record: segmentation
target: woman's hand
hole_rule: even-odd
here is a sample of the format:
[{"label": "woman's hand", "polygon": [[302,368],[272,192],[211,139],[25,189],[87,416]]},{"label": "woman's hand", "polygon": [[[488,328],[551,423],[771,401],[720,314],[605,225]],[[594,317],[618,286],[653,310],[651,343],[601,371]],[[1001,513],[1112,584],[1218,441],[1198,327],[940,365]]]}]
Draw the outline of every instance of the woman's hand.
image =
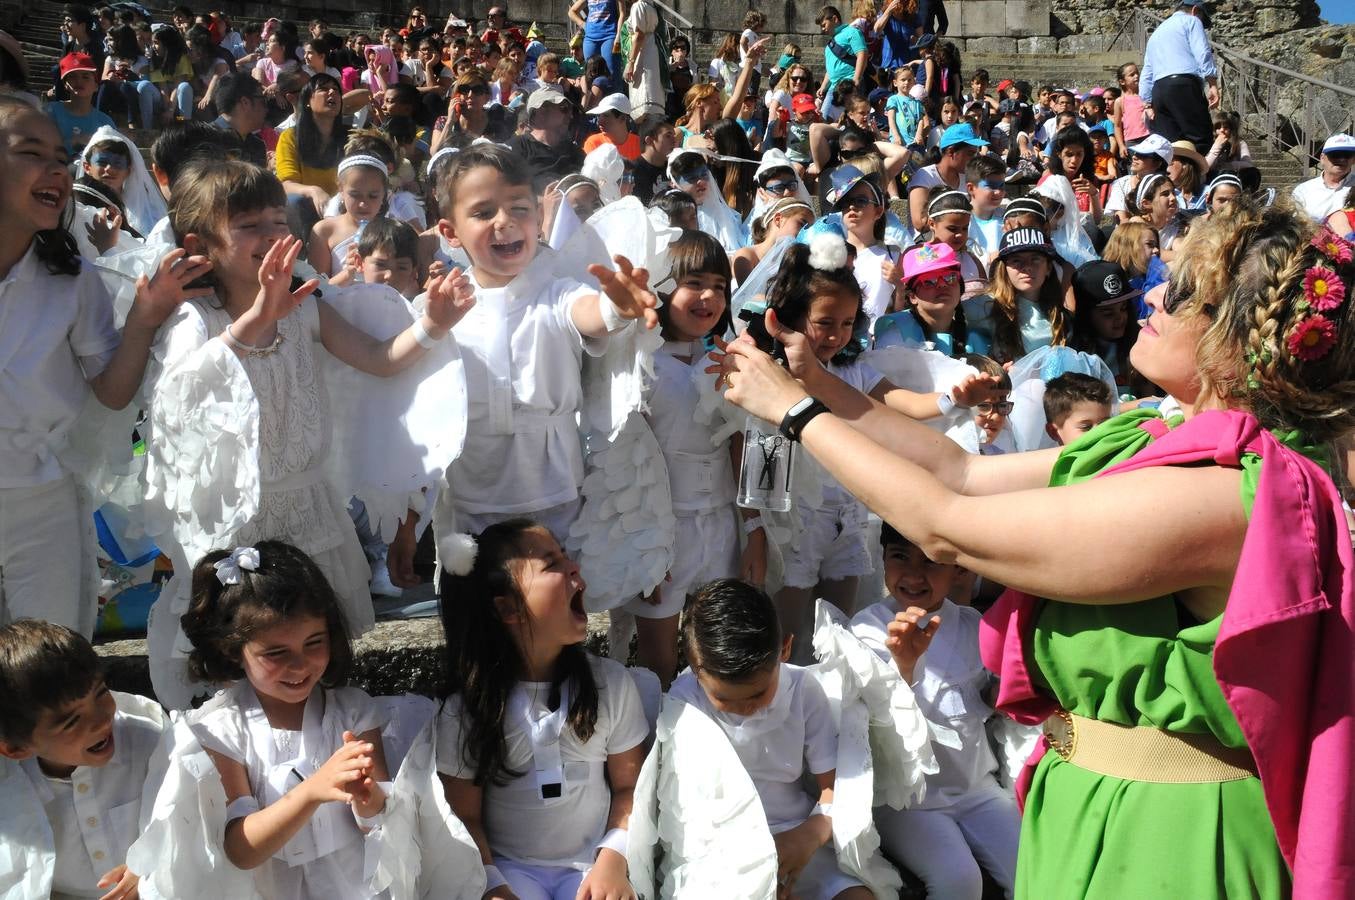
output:
[{"label": "woman's hand", "polygon": [[435,327],[426,329],[434,339],[439,338],[456,325],[475,305],[475,293],[469,277],[458,266],[446,274],[430,281],[427,290],[426,318],[432,322]]},{"label": "woman's hand", "polygon": [[629,882],[625,857],[610,848],[605,848],[600,851],[594,864],[583,881],[576,895],[576,900],[636,900],[637,894]]},{"label": "woman's hand", "polygon": [[355,790],[362,781],[370,776],[372,770],[374,745],[354,739],[351,733],[346,732],[344,744],[309,778],[305,779],[297,789],[305,792],[305,798],[314,803],[336,802],[353,803],[357,798]]},{"label": "woman's hand", "polygon": [[724,345],[717,344],[724,352],[714,351],[709,356],[719,364],[706,370],[721,373],[716,383],[724,385],[726,399],[753,415],[768,422],[779,423],[790,408],[807,396],[807,392],[786,369],[778,365],[772,357],[760,350],[746,336]]},{"label": "woman's hand", "polygon": [[205,256],[197,255],[189,257],[186,250],[178,248],[165,255],[158,266],[154,277],[149,279],[143,274],[137,281],[135,298],[127,322],[128,327],[134,325],[153,330],[158,328],[186,299],[212,295],[212,288],[188,289],[188,285],[211,269],[212,264]]},{"label": "woman's hand", "polygon": [[626,257],[619,255],[612,257],[619,268],[615,271],[594,263],[588,267],[589,273],[598,279],[602,291],[615,307],[621,317],[627,319],[643,319],[646,329],[658,327],[657,298],[648,287],[649,274],[646,269],[634,267]]},{"label": "woman's hand", "polygon": [[941,617],[933,615],[929,618],[926,610],[911,606],[898,613],[888,625],[885,643],[901,675],[909,682],[913,680],[916,663],[927,650],[941,623]]}]

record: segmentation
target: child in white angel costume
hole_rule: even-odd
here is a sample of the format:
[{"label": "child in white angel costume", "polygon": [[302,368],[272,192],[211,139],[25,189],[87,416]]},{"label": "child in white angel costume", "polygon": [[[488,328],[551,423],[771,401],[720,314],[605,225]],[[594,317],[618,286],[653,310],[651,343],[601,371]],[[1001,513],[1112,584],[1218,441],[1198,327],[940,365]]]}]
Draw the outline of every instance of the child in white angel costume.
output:
[{"label": "child in white angel costume", "polygon": [[445,536],[438,550],[445,569],[440,586],[442,619],[447,643],[449,691],[438,719],[438,768],[449,805],[471,831],[488,874],[485,900],[604,900],[635,897],[627,872],[628,831],[634,785],[645,755],[649,726],[636,683],[620,663],[586,653],[587,617],[583,601],[586,586],[576,565],[546,528],[527,519],[513,519],[492,525],[474,538],[464,534]]},{"label": "child in white angel costume", "polygon": [[887,599],[862,610],[852,621],[852,631],[883,660],[892,664],[915,691],[917,703],[929,722],[954,734],[952,739],[932,741],[939,770],[926,776],[926,797],[908,809],[877,808],[876,817],[885,853],[921,877],[932,897],[979,898],[983,890],[981,866],[1012,896],[1021,818],[1012,795],[996,780],[999,767],[984,724],[994,714],[984,694],[993,681],[980,660],[978,640],[979,612],[946,599],[957,567],[928,560],[922,550],[885,523],[881,533]]},{"label": "child in white angel costume", "polygon": [[167,719],[159,706],[145,697],[109,691],[104,681],[101,662],[88,640],[62,625],[27,618],[0,628],[0,805],[6,822],[0,840],[0,896],[9,900],[134,897],[138,878],[126,866],[127,851],[140,832],[143,792],[151,759]]},{"label": "child in white angel costume", "polygon": [[349,628],[358,635],[373,626],[368,567],[345,507],[348,497],[362,497],[374,522],[389,536],[413,497],[435,482],[447,460],[455,457],[464,436],[465,389],[455,342],[445,338],[474,301],[469,284],[456,269],[432,282],[422,316],[387,285],[359,285],[312,298],[316,280],[294,286],[291,272],[303,245],[287,235],[286,196],[275,176],[234,160],[191,165],[176,181],[169,218],[180,246],[211,260],[212,295],[183,304],[158,337],[144,391],[148,403],[146,516],[149,530],[178,572],[152,610],[149,639],[152,678],[158,699],[172,708],[186,708],[195,690],[186,673],[178,619],[187,606],[187,572],[208,549],[285,537],[314,559],[334,587]]},{"label": "child in white angel costume", "polygon": [[[439,206],[446,214],[437,227],[450,246],[463,250],[472,262],[467,274],[476,296],[476,306],[456,328],[470,400],[464,451],[450,464],[434,512],[437,534],[476,533],[497,522],[529,516],[564,541],[579,514],[584,470],[579,414],[585,408],[584,360],[621,357],[621,367],[635,367],[635,351],[618,334],[638,319],[649,329],[657,327],[656,299],[647,287],[647,272],[616,256],[617,272],[605,267],[609,251],[551,250],[538,244],[542,214],[525,162],[499,145],[477,144],[458,153],[440,170]],[[414,582],[412,564],[420,507],[413,507],[390,546],[387,563],[394,583],[403,586]],[[664,577],[661,568],[648,586]]]},{"label": "child in white angel costume", "polygon": [[431,704],[389,704],[342,684],[353,658],[339,601],[316,563],[293,546],[279,541],[262,541],[256,546],[209,552],[194,568],[192,601],[182,623],[193,648],[189,661],[196,677],[230,685],[193,712],[178,714],[152,768],[153,804],[143,834],[128,853],[128,867],[140,877],[141,897],[306,900],[430,897],[478,898],[485,879],[467,832],[432,791]]}]

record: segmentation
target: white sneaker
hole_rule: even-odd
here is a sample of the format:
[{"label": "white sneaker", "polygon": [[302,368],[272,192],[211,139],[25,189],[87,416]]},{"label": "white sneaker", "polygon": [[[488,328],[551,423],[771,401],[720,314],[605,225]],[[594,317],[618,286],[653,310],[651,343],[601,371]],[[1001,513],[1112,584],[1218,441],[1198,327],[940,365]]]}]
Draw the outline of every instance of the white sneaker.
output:
[{"label": "white sneaker", "polygon": [[402,597],[403,589],[394,585],[391,581],[386,562],[382,560],[373,566],[372,576],[369,585],[372,596],[397,598]]}]

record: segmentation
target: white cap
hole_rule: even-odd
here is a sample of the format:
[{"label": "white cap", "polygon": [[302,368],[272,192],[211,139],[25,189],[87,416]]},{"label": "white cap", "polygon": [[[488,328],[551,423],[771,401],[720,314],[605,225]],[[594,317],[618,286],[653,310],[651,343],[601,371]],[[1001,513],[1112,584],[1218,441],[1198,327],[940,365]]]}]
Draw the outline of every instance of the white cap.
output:
[{"label": "white cap", "polygon": [[604,112],[613,111],[621,113],[629,117],[632,111],[629,99],[625,94],[613,93],[608,95],[596,106],[586,111],[586,115],[595,116]]},{"label": "white cap", "polygon": [[1174,151],[1171,144],[1161,134],[1151,133],[1148,136],[1129,148],[1130,152],[1139,155],[1155,155],[1160,157],[1164,163],[1172,162]]},{"label": "white cap", "polygon": [[1355,152],[1355,137],[1349,134],[1343,133],[1337,133],[1329,137],[1323,145],[1322,152],[1324,154],[1335,151],[1338,152]]}]

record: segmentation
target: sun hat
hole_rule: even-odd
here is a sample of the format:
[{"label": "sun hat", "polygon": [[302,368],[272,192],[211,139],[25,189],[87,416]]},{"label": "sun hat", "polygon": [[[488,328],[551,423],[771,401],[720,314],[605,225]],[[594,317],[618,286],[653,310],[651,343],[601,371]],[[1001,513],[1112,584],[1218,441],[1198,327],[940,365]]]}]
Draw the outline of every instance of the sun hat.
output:
[{"label": "sun hat", "polygon": [[868,180],[868,176],[854,165],[847,164],[839,166],[832,171],[830,178],[831,186],[823,197],[830,207],[837,207],[841,202],[856,186],[864,181],[871,187],[877,204],[884,205],[884,201],[878,186],[872,181]]},{"label": "sun hat", "polygon": [[1184,158],[1195,164],[1200,173],[1208,172],[1209,166],[1204,157],[1198,151],[1193,142],[1186,140],[1178,140],[1171,143],[1171,147],[1175,158]]}]

